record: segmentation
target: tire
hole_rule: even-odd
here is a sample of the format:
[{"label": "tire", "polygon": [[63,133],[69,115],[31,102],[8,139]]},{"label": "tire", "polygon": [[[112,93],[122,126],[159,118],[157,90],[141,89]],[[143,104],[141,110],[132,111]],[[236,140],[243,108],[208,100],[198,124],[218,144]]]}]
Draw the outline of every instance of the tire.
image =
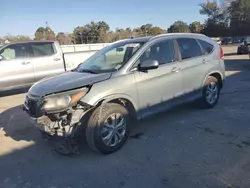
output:
[{"label": "tire", "polygon": [[[131,119],[128,112],[126,108],[121,105],[114,103],[107,103],[105,104],[100,106],[94,110],[87,122],[85,134],[86,134],[86,140],[89,146],[92,150],[100,152],[103,154],[109,154],[114,152],[120,149],[126,142],[128,138],[129,134],[129,127],[131,120]],[[114,133],[110,134],[108,131],[110,128],[110,126],[104,126],[104,122],[109,125],[108,120],[111,120],[113,124],[112,116],[113,118],[115,113],[115,122],[123,121],[121,119],[122,117],[125,121],[125,131],[119,132],[120,134],[118,135],[124,135],[120,137],[117,137],[118,133]],[[106,144],[103,137],[105,129],[108,134],[105,138],[109,137],[107,136],[113,134],[112,139],[106,139],[110,140],[110,144],[109,146],[108,143],[109,141]],[[122,138],[116,145],[112,145],[111,143],[116,141],[113,139],[117,139]],[[113,130],[114,132],[121,131],[117,128]]]},{"label": "tire", "polygon": [[[209,109],[214,107],[218,102],[220,94],[220,89],[221,89],[219,84],[218,79],[212,76],[209,76],[206,80],[204,85],[202,89],[202,96],[200,100],[200,105],[202,108],[206,108]],[[213,86],[217,88],[217,97],[215,97],[215,89],[213,94],[214,96],[214,100],[210,100],[208,96],[208,93],[210,89],[213,84],[215,85]]]}]

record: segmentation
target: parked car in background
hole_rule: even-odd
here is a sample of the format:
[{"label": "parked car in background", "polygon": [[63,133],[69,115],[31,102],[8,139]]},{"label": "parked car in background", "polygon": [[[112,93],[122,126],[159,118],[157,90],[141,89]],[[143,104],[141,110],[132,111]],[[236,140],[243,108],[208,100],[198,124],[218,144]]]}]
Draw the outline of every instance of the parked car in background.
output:
[{"label": "parked car in background", "polygon": [[[198,100],[201,105],[206,108],[212,108],[217,104],[224,81],[225,77],[225,68],[222,48],[212,39],[203,35],[197,34],[179,34],[166,34],[153,37],[147,37],[130,39],[117,42],[106,47],[95,54],[74,70],[50,78],[44,79],[38,82],[31,87],[26,97],[24,105],[24,109],[34,121],[39,129],[52,137],[60,138],[64,140],[63,145],[65,155],[65,148],[71,151],[75,149],[75,145],[69,140],[73,140],[78,136],[82,138],[85,135],[88,144],[94,151],[98,151],[104,154],[108,154],[119,150],[125,143],[128,138],[130,129],[133,125],[131,123],[132,119],[141,119],[158,112],[163,111],[181,103]],[[58,152],[62,152],[61,147],[57,145]]]},{"label": "parked car in background", "polygon": [[240,43],[240,39],[238,38],[233,38],[233,44],[237,44]]},{"label": "parked car in background", "polygon": [[0,90],[6,90],[15,88],[24,87],[30,85],[39,80],[45,77],[50,76],[61,73],[68,69],[68,68],[64,61],[63,54],[60,47],[59,43],[55,41],[34,41],[30,42],[26,42],[14,43],[7,44],[0,49],[0,75],[1,73],[0,82]]},{"label": "parked car in background", "polygon": [[247,54],[248,53],[248,49],[247,46],[245,46],[244,42],[243,42],[239,44],[237,50],[237,54],[241,55],[242,54]]},{"label": "parked car in background", "polygon": [[229,39],[227,37],[223,37],[222,40],[222,45],[228,45]]},{"label": "parked car in background", "polygon": [[228,37],[227,44],[233,44],[233,39],[230,37]]},{"label": "parked car in background", "polygon": [[0,91],[14,89],[29,86],[43,78],[48,77],[65,72],[71,70],[75,68],[86,59],[97,51],[78,52],[72,53],[63,53],[59,44],[57,41],[29,41],[27,42],[22,42],[5,44],[4,46],[0,47]]},{"label": "parked car in background", "polygon": [[221,39],[219,38],[213,38],[211,39],[217,42],[217,44],[221,45],[222,43]]},{"label": "parked car in background", "polygon": [[244,42],[245,38],[240,38],[239,43],[240,43]]},{"label": "parked car in background", "polygon": [[246,38],[243,42],[239,44],[237,50],[237,54],[241,55],[242,54],[249,54],[250,50],[250,38]]},{"label": "parked car in background", "polygon": [[217,40],[217,44],[222,45],[222,41],[221,40]]}]

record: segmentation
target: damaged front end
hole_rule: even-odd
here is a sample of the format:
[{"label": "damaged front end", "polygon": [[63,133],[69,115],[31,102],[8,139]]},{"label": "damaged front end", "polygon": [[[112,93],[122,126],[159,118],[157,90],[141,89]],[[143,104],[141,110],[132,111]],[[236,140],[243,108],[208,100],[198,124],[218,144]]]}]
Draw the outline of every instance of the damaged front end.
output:
[{"label": "damaged front end", "polygon": [[86,88],[74,90],[48,95],[44,97],[37,96],[30,93],[26,96],[26,98],[23,109],[28,113],[32,120],[34,120],[36,126],[49,138],[50,142],[54,146],[55,150],[62,154],[78,153],[78,145],[75,139],[78,133],[82,131],[83,126],[81,121],[86,113],[93,107],[81,101],[80,101],[86,94],[89,90],[89,87],[84,87]]}]

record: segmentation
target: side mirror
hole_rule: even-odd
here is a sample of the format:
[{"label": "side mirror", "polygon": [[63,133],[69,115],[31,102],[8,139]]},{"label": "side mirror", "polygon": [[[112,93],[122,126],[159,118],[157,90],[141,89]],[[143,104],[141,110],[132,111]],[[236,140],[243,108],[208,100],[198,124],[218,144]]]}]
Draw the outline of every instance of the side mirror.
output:
[{"label": "side mirror", "polygon": [[148,70],[157,69],[159,66],[159,62],[156,60],[147,60],[143,62],[139,64],[139,65],[138,69],[144,71]]},{"label": "side mirror", "polygon": [[0,57],[0,61],[4,60],[4,58],[1,54]]}]

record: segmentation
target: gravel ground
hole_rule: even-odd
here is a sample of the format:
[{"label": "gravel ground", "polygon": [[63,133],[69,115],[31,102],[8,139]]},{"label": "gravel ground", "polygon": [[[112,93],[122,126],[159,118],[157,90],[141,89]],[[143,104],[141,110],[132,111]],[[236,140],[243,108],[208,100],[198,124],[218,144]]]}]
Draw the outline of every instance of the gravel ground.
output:
[{"label": "gravel ground", "polygon": [[226,54],[227,81],[218,104],[214,109],[208,110],[197,109],[191,105],[186,105],[154,116],[142,121],[135,123],[131,136],[126,145],[119,152],[106,156],[91,152],[85,143],[81,148],[81,156],[62,156],[52,151],[47,142],[41,138],[39,132],[35,129],[27,116],[21,109],[25,94],[11,95],[0,98],[0,188],[65,188],[86,187],[90,188],[113,187],[121,188],[126,187],[132,188],[140,187],[149,188],[156,187],[181,188],[179,187],[192,188],[210,187],[215,188],[250,188],[250,182],[250,96],[250,59],[246,56],[235,56],[235,47],[228,47],[224,50]]}]

